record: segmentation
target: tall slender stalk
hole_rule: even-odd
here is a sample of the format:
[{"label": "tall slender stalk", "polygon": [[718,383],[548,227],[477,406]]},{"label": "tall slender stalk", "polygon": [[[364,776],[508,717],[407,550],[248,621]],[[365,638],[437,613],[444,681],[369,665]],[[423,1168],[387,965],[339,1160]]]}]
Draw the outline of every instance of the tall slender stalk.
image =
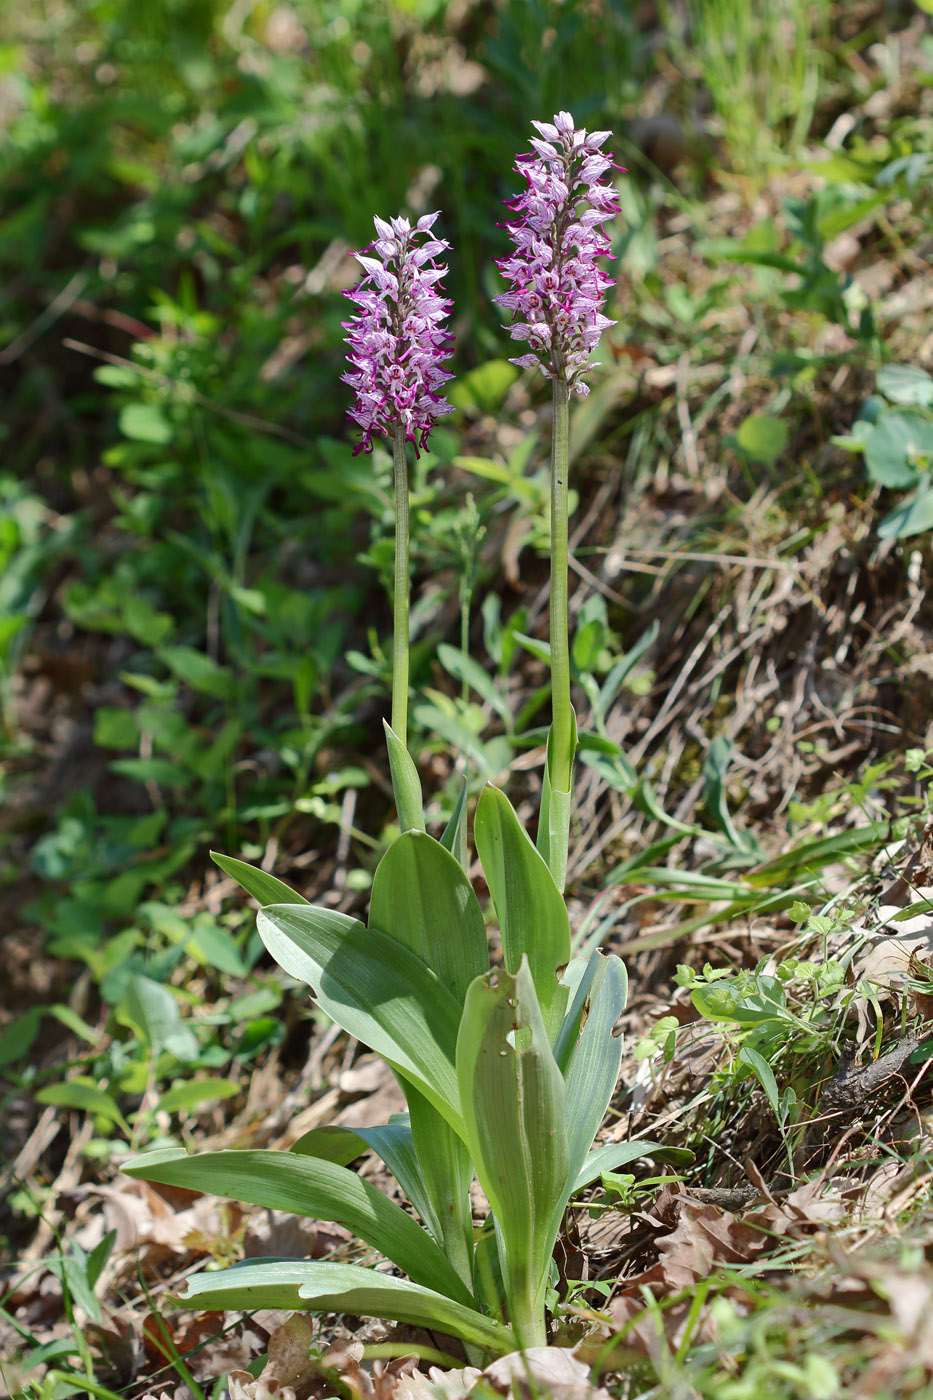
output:
[{"label": "tall slender stalk", "polygon": [[394,427],[393,441],[395,501],[395,553],[393,599],[394,640],[393,645],[392,728],[403,746],[407,746],[407,723],[409,680],[409,621],[410,599],[409,558],[409,491],[406,435],[404,426],[400,422]]},{"label": "tall slender stalk", "polygon": [[568,603],[568,471],[569,409],[569,387],[564,379],[555,376],[553,383],[553,418],[551,459],[550,624],[550,644],[552,695],[552,762],[551,783],[554,790],[570,792],[573,755],[573,732],[571,704]]}]

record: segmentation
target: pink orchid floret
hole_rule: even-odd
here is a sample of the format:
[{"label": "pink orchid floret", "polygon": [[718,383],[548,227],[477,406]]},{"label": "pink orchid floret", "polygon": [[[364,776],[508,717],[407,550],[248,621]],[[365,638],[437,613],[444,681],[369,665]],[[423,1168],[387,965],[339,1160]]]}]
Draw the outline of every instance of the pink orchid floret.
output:
[{"label": "pink orchid floret", "polygon": [[515,246],[515,253],[496,262],[510,289],[493,299],[514,314],[509,330],[513,339],[528,342],[528,353],[510,361],[522,367],[539,367],[549,379],[562,380],[583,395],[589,391],[581,376],[590,365],[590,356],[604,330],[615,324],[600,311],[606,292],[614,283],[596,262],[600,257],[611,256],[609,239],[601,227],[620,210],[613,186],[601,181],[608,170],[620,168],[600,150],[611,132],[576,129],[571,114],[561,111],[552,122],[532,122],[540,137],[531,140],[533,153],[518,156],[515,168],[528,187],[506,206],[520,218],[505,225]]},{"label": "pink orchid floret", "polygon": [[348,414],[363,433],[354,453],[372,450],[374,435],[390,436],[400,424],[417,451],[426,445],[436,417],[451,411],[451,406],[439,391],[452,376],[440,366],[450,358],[452,343],[444,324],[453,303],[443,297],[441,282],[448,269],[434,260],[451,245],[429,234],[439,213],[421,217],[413,228],[406,218],[374,219],[377,238],[356,257],[363,270],[363,279],[355,289],[344,293],[360,310],[345,326],[350,370],[341,377],[354,391],[357,399]]}]

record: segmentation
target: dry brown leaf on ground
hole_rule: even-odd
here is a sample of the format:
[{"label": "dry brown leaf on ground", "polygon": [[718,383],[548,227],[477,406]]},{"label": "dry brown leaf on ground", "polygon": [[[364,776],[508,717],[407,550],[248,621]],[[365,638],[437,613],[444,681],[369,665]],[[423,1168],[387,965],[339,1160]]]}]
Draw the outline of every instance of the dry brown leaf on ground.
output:
[{"label": "dry brown leaf on ground", "polygon": [[252,1320],[248,1318],[231,1325],[230,1315],[215,1312],[194,1314],[168,1311],[163,1314],[152,1310],[143,1318],[142,1327],[144,1352],[152,1370],[173,1365],[176,1355],[182,1356],[195,1381],[209,1385],[219,1376],[244,1368],[258,1355],[262,1354],[268,1344],[267,1333]]},{"label": "dry brown leaf on ground", "polygon": [[514,1352],[496,1360],[482,1372],[483,1379],[503,1396],[520,1397],[524,1400],[543,1394],[551,1400],[609,1400],[609,1391],[594,1387],[590,1366],[566,1348],[544,1346],[530,1348],[524,1353]]},{"label": "dry brown leaf on ground", "polygon": [[323,1259],[352,1240],[352,1234],[339,1225],[331,1223],[326,1224],[285,1212],[268,1209],[262,1209],[249,1215],[243,1242],[243,1258],[298,1258]]},{"label": "dry brown leaf on ground", "polygon": [[[772,1199],[740,1216],[666,1187],[659,1195],[650,1218],[668,1224],[676,1211],[675,1227],[655,1240],[658,1262],[622,1284],[620,1293],[610,1302],[609,1314],[615,1328],[624,1328],[626,1344],[653,1356],[658,1352],[661,1326],[669,1346],[678,1346],[691,1308],[690,1300],[667,1305],[659,1315],[647,1312],[645,1293],[659,1301],[692,1288],[701,1279],[709,1277],[717,1266],[742,1265],[757,1259],[781,1239],[801,1237],[845,1216],[846,1208],[840,1192],[827,1196],[824,1183],[818,1181],[804,1183],[781,1201]],[[700,1317],[696,1338],[705,1337],[706,1319]]]},{"label": "dry brown leaf on ground", "polygon": [[317,1363],[310,1358],[310,1350],[317,1337],[317,1324],[315,1319],[305,1313],[294,1313],[270,1334],[268,1344],[268,1360],[258,1379],[243,1369],[231,1372],[228,1378],[229,1400],[298,1400],[298,1396],[318,1372]]},{"label": "dry brown leaf on ground", "polygon": [[418,1369],[418,1357],[413,1355],[398,1357],[386,1362],[376,1358],[371,1364],[371,1370],[361,1366],[366,1347],[360,1342],[334,1343],[317,1362],[320,1374],[337,1376],[344,1387],[359,1400],[395,1400],[408,1393],[403,1387]]}]

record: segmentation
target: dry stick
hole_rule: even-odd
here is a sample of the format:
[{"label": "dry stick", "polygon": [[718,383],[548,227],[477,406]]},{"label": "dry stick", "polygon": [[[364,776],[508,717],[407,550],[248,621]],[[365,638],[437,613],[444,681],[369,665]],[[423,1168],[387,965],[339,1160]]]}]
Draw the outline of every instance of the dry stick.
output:
[{"label": "dry stick", "polygon": [[14,362],[57,320],[71,308],[78,299],[90,279],[91,274],[87,262],[72,277],[66,285],[47,306],[20,335],[0,352],[0,365],[8,365]]},{"label": "dry stick", "polygon": [[666,697],[655,719],[643,737],[630,751],[630,760],[634,762],[643,756],[649,744],[662,730],[678,697],[686,684],[688,678],[699,662],[708,645],[731,610],[731,603],[727,603],[719,611],[714,619],[708,626],[703,636],[694,648]]}]

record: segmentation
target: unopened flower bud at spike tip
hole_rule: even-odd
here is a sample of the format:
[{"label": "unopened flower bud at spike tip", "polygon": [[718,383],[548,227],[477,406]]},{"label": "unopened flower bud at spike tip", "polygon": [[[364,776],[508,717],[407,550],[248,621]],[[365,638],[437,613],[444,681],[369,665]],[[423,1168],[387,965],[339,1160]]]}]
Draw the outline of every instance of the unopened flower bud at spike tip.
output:
[{"label": "unopened flower bud at spike tip", "polygon": [[597,264],[598,257],[611,256],[610,243],[601,226],[620,210],[613,187],[600,181],[608,170],[619,167],[600,148],[612,133],[575,128],[571,113],[559,112],[551,122],[531,122],[541,138],[532,139],[533,153],[518,157],[515,169],[526,181],[526,189],[506,205],[517,218],[505,225],[516,251],[496,264],[511,288],[494,300],[513,312],[510,336],[528,343],[529,352],[511,362],[522,367],[540,367],[548,378],[561,380],[584,395],[589,390],[581,378],[603,330],[615,323],[600,311],[607,289],[615,283]]},{"label": "unopened flower bud at spike tip", "polygon": [[345,326],[350,370],[341,377],[357,394],[348,416],[361,428],[362,438],[354,453],[372,450],[373,436],[390,436],[400,424],[417,451],[426,445],[436,418],[452,409],[439,390],[452,376],[441,367],[451,356],[451,339],[444,325],[452,304],[441,295],[440,280],[448,270],[433,260],[450,246],[429,232],[439,214],[422,215],[413,229],[404,216],[387,221],[374,217],[377,239],[356,256],[365,276],[356,288],[344,293],[360,310]]}]

